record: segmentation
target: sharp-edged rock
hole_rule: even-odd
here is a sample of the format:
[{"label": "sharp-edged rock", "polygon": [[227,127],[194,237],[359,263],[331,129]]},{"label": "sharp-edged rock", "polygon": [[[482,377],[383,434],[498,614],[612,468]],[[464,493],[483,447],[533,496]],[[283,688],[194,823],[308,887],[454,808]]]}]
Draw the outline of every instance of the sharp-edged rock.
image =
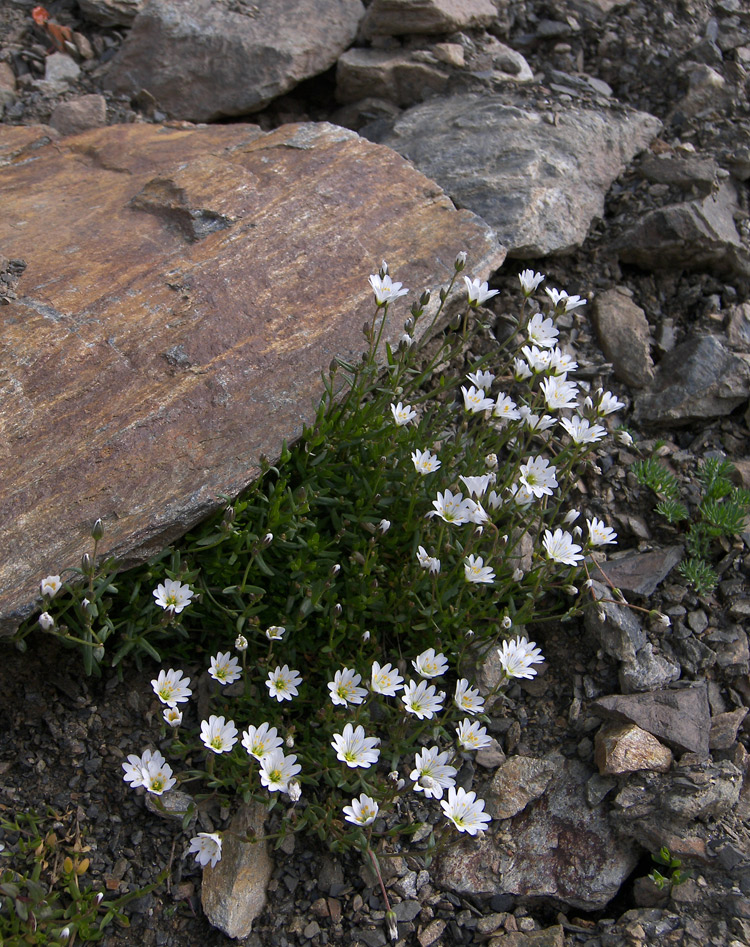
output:
[{"label": "sharp-edged rock", "polygon": [[365,39],[375,36],[397,36],[409,34],[448,34],[467,29],[491,25],[498,17],[497,9],[491,0],[373,0],[362,23],[361,34]]},{"label": "sharp-edged rock", "polygon": [[78,5],[85,18],[106,27],[117,26],[130,26],[143,7],[145,0],[78,0]]},{"label": "sharp-edged rock", "polygon": [[645,596],[650,596],[683,557],[684,546],[676,545],[643,553],[637,553],[613,560],[596,564],[595,575],[601,570],[614,587],[624,591],[628,591]]},{"label": "sharp-edged rock", "polygon": [[550,782],[558,766],[554,761],[520,756],[512,756],[504,761],[496,772],[488,790],[486,802],[486,809],[493,819],[508,819],[521,811],[531,802],[543,794]]},{"label": "sharp-edged rock", "polygon": [[642,770],[666,772],[670,769],[673,759],[671,751],[660,743],[653,735],[633,724],[623,724],[606,727],[597,732],[595,740],[595,761],[601,775],[615,775]]},{"label": "sharp-edged rock", "polygon": [[[105,519],[104,552],[133,563],[155,553],[257,477],[259,456],[277,457],[283,441],[298,438],[323,390],[320,375],[336,355],[356,361],[364,346],[362,323],[374,305],[367,279],[385,257],[400,280],[417,292],[449,281],[457,251],[467,249],[473,272],[485,280],[505,256],[488,227],[467,211],[457,211],[440,189],[392,151],[375,146],[344,129],[326,124],[289,125],[268,134],[250,125],[180,128],[135,124],[98,129],[48,145],[53,130],[0,126],[0,202],[0,240],[8,257],[28,264],[14,289],[19,298],[0,308],[3,398],[0,509],[8,555],[0,563],[0,626],[7,633],[34,607],[39,577],[78,563],[96,517]],[[403,327],[395,316],[389,334],[394,343]]]},{"label": "sharp-edged rock", "polygon": [[600,346],[606,357],[612,362],[616,376],[630,386],[636,388],[645,388],[653,381],[654,367],[650,352],[650,329],[644,311],[632,301],[632,296],[618,287],[597,295],[592,306],[592,316]]},{"label": "sharp-edged rock", "polygon": [[180,0],[150,0],[136,18],[123,46],[113,60],[104,79],[105,86],[114,92],[136,95],[145,89],[169,117],[206,122],[220,117],[241,115],[256,111],[307,78],[323,72],[335,63],[339,55],[353,42],[365,8],[356,0],[271,0],[236,11],[213,0],[194,0],[189,5]]},{"label": "sharp-edged rock", "polygon": [[376,124],[362,133],[395,149],[441,185],[459,206],[473,210],[492,226],[512,257],[530,258],[572,251],[584,241],[593,218],[603,214],[605,196],[610,186],[637,152],[645,148],[661,127],[659,120],[647,113],[570,106],[545,113],[507,104],[499,95],[470,93],[438,97],[413,107],[391,125]]}]

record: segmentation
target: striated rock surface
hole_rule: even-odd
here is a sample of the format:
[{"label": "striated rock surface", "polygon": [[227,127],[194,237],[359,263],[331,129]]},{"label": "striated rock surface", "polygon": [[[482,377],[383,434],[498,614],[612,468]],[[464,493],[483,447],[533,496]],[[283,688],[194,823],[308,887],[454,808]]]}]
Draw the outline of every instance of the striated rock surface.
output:
[{"label": "striated rock surface", "polygon": [[105,76],[105,86],[114,92],[136,95],[144,89],[170,117],[200,122],[255,112],[305,79],[327,70],[354,40],[365,7],[357,0],[269,0],[247,7],[233,7],[211,0],[150,0],[135,19],[132,29]]},{"label": "striated rock surface", "polygon": [[615,775],[643,770],[666,772],[670,769],[673,759],[671,751],[665,747],[651,734],[633,724],[605,727],[597,733],[595,740],[595,760],[601,775]]},{"label": "striated rock surface", "polygon": [[381,35],[395,36],[407,34],[446,34],[477,27],[488,26],[497,19],[498,13],[492,0],[373,0],[362,25],[362,34],[366,37]]},{"label": "striated rock surface", "polygon": [[[0,126],[0,204],[0,243],[7,258],[27,264],[14,290],[18,298],[1,308],[0,512],[8,554],[0,565],[0,626],[6,633],[33,607],[39,577],[78,563],[95,518],[105,519],[104,553],[135,562],[157,551],[254,479],[260,454],[276,457],[283,440],[293,441],[311,417],[322,390],[320,374],[336,355],[355,360],[363,348],[362,325],[374,305],[367,278],[386,257],[395,276],[416,292],[449,280],[457,251],[467,249],[472,273],[486,279],[505,256],[488,227],[467,211],[457,211],[442,191],[395,154],[330,124],[289,125],[265,135],[257,126],[236,124],[198,129],[122,124],[49,143],[54,131]],[[389,331],[392,341],[403,330],[397,315]]]},{"label": "striated rock surface", "polygon": [[468,93],[434,98],[410,109],[392,125],[375,124],[362,132],[407,157],[422,171],[439,183],[459,206],[469,208],[493,226],[512,257],[529,258],[572,251],[584,241],[593,217],[603,214],[606,191],[638,151],[644,149],[662,126],[658,119],[645,113],[569,106],[548,113],[506,104],[500,96]]}]

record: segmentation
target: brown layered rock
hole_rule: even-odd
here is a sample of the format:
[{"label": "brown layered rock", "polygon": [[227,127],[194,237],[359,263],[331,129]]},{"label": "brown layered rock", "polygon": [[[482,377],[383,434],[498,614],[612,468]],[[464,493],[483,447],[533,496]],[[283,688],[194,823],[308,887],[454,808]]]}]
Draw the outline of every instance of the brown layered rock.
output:
[{"label": "brown layered rock", "polygon": [[[0,509],[6,554],[0,563],[0,626],[6,632],[33,607],[40,577],[78,563],[94,519],[105,519],[103,550],[129,562],[151,555],[255,479],[260,454],[277,457],[283,440],[293,441],[312,417],[322,389],[320,374],[336,355],[355,361],[364,347],[362,325],[374,306],[367,278],[387,258],[393,275],[416,293],[449,280],[457,251],[467,249],[471,274],[486,279],[505,257],[487,226],[467,211],[457,211],[440,189],[397,155],[332,125],[290,125],[265,135],[256,125],[201,127],[118,125],[55,141],[49,129],[0,127],[0,253],[25,265],[10,303],[1,307]],[[409,302],[385,334],[397,340]]]}]

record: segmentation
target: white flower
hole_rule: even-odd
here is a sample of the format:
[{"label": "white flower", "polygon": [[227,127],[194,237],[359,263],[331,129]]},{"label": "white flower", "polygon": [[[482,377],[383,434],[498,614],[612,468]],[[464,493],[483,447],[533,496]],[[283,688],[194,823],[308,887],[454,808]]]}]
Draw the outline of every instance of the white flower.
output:
[{"label": "white flower", "polygon": [[248,647],[248,642],[244,635],[240,634],[235,640],[235,649],[241,653],[246,651]]},{"label": "white flower", "polygon": [[242,734],[242,745],[249,755],[260,761],[266,755],[283,745],[283,741],[277,734],[277,729],[270,726],[268,722],[264,722],[258,727],[250,726]]},{"label": "white flower", "polygon": [[411,455],[414,466],[417,472],[424,475],[437,471],[441,467],[441,462],[436,455],[427,450],[424,451],[416,449]]},{"label": "white flower", "polygon": [[62,587],[62,583],[59,575],[49,575],[41,580],[40,585],[40,589],[42,596],[50,597],[50,599],[55,597]]},{"label": "white flower", "polygon": [[403,332],[399,338],[399,345],[402,345],[408,348],[414,345],[416,341],[408,332]]},{"label": "white flower", "polygon": [[573,543],[573,538],[571,534],[559,528],[552,533],[549,529],[544,531],[543,544],[549,558],[559,563],[567,565],[575,565],[584,558],[581,554],[581,546]]},{"label": "white flower", "polygon": [[456,256],[454,264],[456,271],[461,271],[465,266],[467,258],[467,251],[460,251]]},{"label": "white flower", "polygon": [[446,522],[456,525],[462,525],[471,521],[475,505],[469,498],[464,499],[462,493],[453,494],[450,490],[446,490],[442,493],[438,492],[437,497],[433,502],[434,510],[427,513],[428,517],[437,515]]},{"label": "white flower", "polygon": [[553,490],[558,484],[556,478],[556,468],[550,465],[548,460],[540,456],[530,457],[526,463],[520,465],[520,481],[534,496],[538,498],[544,495],[552,495]]},{"label": "white flower", "polygon": [[548,415],[538,415],[534,413],[526,406],[519,407],[519,414],[524,424],[529,430],[540,433],[554,426],[556,422],[552,416]]},{"label": "white flower", "polygon": [[575,371],[578,365],[572,357],[556,347],[550,352],[549,371],[556,375],[565,374]]},{"label": "white flower", "polygon": [[496,478],[495,473],[489,473],[479,476],[465,476],[461,475],[459,478],[464,484],[470,495],[478,497],[482,496],[486,491],[489,485],[495,482]]},{"label": "white flower", "polygon": [[514,379],[519,382],[527,379],[532,376],[532,372],[528,363],[523,359],[519,357],[514,357]]},{"label": "white flower", "polygon": [[[469,521],[481,527],[485,524],[489,522],[489,516],[481,504],[470,499],[466,499],[466,503],[471,505],[468,508]],[[482,532],[481,528],[478,532]]]},{"label": "white flower", "polygon": [[559,333],[551,318],[545,318],[542,313],[536,313],[530,320],[527,327],[527,333],[529,341],[533,344],[545,348],[552,348],[555,346]]},{"label": "white flower", "polygon": [[534,494],[528,488],[525,484],[519,483],[515,483],[509,488],[509,492],[515,504],[521,507],[525,507],[531,504],[534,498]]},{"label": "white flower", "polygon": [[381,277],[378,275],[370,275],[369,280],[371,286],[374,292],[378,306],[383,305],[408,293],[408,289],[402,287],[402,282],[396,282],[395,284],[387,273]]},{"label": "white flower", "polygon": [[493,411],[493,416],[506,420],[516,420],[521,417],[516,404],[506,393],[498,393]]},{"label": "white flower", "polygon": [[156,603],[164,609],[169,610],[175,614],[179,613],[188,605],[194,594],[187,584],[183,584],[176,580],[166,579],[163,584],[159,584],[153,592]]},{"label": "white flower", "polygon": [[336,751],[337,758],[351,768],[368,768],[378,761],[381,750],[377,749],[380,739],[372,737],[366,737],[364,729],[360,724],[354,729],[351,723],[347,723],[342,734],[334,733],[331,745]]},{"label": "white flower", "polygon": [[444,654],[440,653],[436,653],[434,648],[429,648],[420,654],[412,661],[412,665],[420,676],[424,678],[431,679],[442,675],[448,670],[449,666],[448,662]]},{"label": "white flower", "polygon": [[455,786],[456,769],[447,763],[449,756],[448,751],[440,753],[436,745],[415,754],[415,769],[411,772],[409,777],[414,783],[414,791],[423,792],[429,798],[441,799],[445,789]]},{"label": "white flower", "polygon": [[574,442],[578,444],[594,443],[602,439],[607,433],[606,428],[600,425],[591,425],[588,420],[577,415],[570,419],[566,418],[560,418],[560,423],[564,428]]},{"label": "white flower", "polygon": [[170,766],[162,760],[158,761],[152,758],[149,762],[143,765],[142,770],[142,785],[149,792],[155,795],[162,795],[165,791],[169,791],[177,782],[172,775],[172,770]]},{"label": "white flower", "polygon": [[475,791],[466,792],[463,788],[456,789],[452,787],[448,790],[448,800],[441,800],[440,804],[446,817],[451,821],[458,830],[474,836],[485,831],[491,819],[484,811],[484,801],[476,798]]},{"label": "white flower", "polygon": [[366,689],[358,686],[362,677],[352,669],[345,668],[335,673],[334,680],[328,683],[331,701],[335,705],[361,704],[367,695]]},{"label": "white flower", "polygon": [[266,630],[265,634],[268,639],[272,641],[281,640],[287,629],[283,626],[272,625]]},{"label": "white flower", "polygon": [[395,422],[397,426],[404,426],[416,417],[417,415],[416,411],[409,405],[404,405],[400,402],[397,404],[391,404],[391,409]]},{"label": "white flower", "polygon": [[403,679],[396,669],[392,668],[391,664],[389,663],[381,667],[378,662],[373,662],[371,674],[371,689],[375,692],[385,696],[396,696],[397,692],[403,687]]},{"label": "white flower", "polygon": [[390,528],[391,524],[390,520],[383,518],[378,525],[378,529],[383,533],[387,532]]},{"label": "white flower", "polygon": [[223,716],[211,715],[208,720],[201,721],[201,739],[207,749],[219,754],[231,751],[235,744],[238,732],[232,720],[226,721]]},{"label": "white flower", "polygon": [[41,629],[45,631],[49,631],[53,628],[55,624],[54,619],[47,611],[41,613],[38,619],[38,623]]},{"label": "white flower", "polygon": [[556,310],[563,312],[569,312],[586,304],[587,300],[577,295],[571,296],[565,291],[559,291],[556,289],[545,287],[545,291],[549,296]]},{"label": "white flower", "polygon": [[191,839],[188,853],[195,855],[196,861],[201,867],[205,867],[209,863],[213,869],[221,858],[222,850],[222,839],[218,834],[201,832],[196,836]]},{"label": "white flower", "polygon": [[471,687],[467,679],[461,678],[457,682],[454,699],[454,703],[458,708],[471,714],[481,713],[484,709],[484,700],[480,695],[478,689]]},{"label": "white flower", "polygon": [[125,782],[130,783],[131,788],[136,788],[144,785],[144,771],[151,763],[155,764],[157,768],[164,766],[166,761],[162,755],[158,750],[153,751],[147,748],[140,757],[135,754],[130,754],[122,765],[125,774],[123,778]]},{"label": "white flower", "polygon": [[375,819],[379,811],[379,807],[376,801],[363,792],[358,799],[352,799],[351,806],[343,806],[343,812],[346,820],[356,825],[365,826],[371,824]]},{"label": "white flower", "polygon": [[428,570],[432,573],[439,573],[441,568],[441,564],[440,560],[428,554],[423,546],[419,546],[417,556],[419,564],[422,568]]},{"label": "white flower", "polygon": [[633,438],[628,431],[623,428],[619,428],[615,433],[615,437],[621,444],[627,448],[633,446],[634,441]]},{"label": "white flower", "polygon": [[535,642],[530,642],[524,637],[518,637],[514,639],[503,641],[498,653],[506,678],[517,678],[532,679],[538,672],[531,665],[545,662],[541,650],[537,648]]},{"label": "white flower", "polygon": [[576,383],[567,381],[565,375],[553,375],[543,380],[541,384],[547,406],[552,410],[567,408],[573,408],[577,406],[577,399],[578,387]]},{"label": "white flower", "polygon": [[492,584],[495,578],[495,574],[491,567],[485,566],[483,558],[478,556],[470,555],[464,560],[465,577],[468,582],[478,584]]},{"label": "white flower", "polygon": [[275,697],[279,702],[285,700],[290,700],[298,694],[298,685],[302,682],[302,678],[297,670],[291,669],[285,664],[283,667],[277,666],[274,671],[269,673],[268,677],[265,683],[269,690],[270,697]]},{"label": "white flower", "polygon": [[[496,453],[492,452],[485,456],[485,466],[491,471],[496,471],[498,467],[498,458]],[[496,474],[490,482],[495,482],[496,478]]]},{"label": "white flower", "polygon": [[160,701],[170,707],[174,707],[177,703],[186,702],[192,694],[190,687],[190,678],[184,677],[181,670],[170,669],[166,671],[161,670],[157,678],[151,681],[152,688]]},{"label": "white flower", "polygon": [[271,792],[276,791],[287,791],[290,780],[301,772],[301,765],[297,763],[296,755],[285,756],[281,749],[274,749],[261,758],[259,772],[261,784]]},{"label": "white flower", "polygon": [[241,677],[241,670],[236,657],[230,655],[230,652],[223,653],[219,652],[216,656],[212,656],[208,673],[216,681],[221,684],[231,684]]},{"label": "white flower", "polygon": [[477,278],[470,281],[469,277],[464,276],[464,281],[466,285],[468,296],[468,301],[470,305],[474,306],[482,304],[499,292],[499,290],[488,290],[488,282],[482,282]]},{"label": "white flower", "polygon": [[591,520],[587,520],[589,535],[589,542],[595,546],[599,546],[616,542],[617,533],[610,527],[606,526],[604,522],[595,517]]},{"label": "white flower", "polygon": [[539,374],[548,370],[552,356],[551,350],[536,347],[538,346],[522,346],[522,353],[531,371],[535,374]]},{"label": "white flower", "polygon": [[578,519],[580,515],[580,511],[573,508],[567,512],[562,521],[567,525],[571,525]]},{"label": "white flower", "polygon": [[604,416],[611,414],[617,411],[621,408],[625,407],[625,404],[617,399],[610,391],[601,393],[597,407],[597,414]]},{"label": "white flower", "polygon": [[502,496],[493,489],[488,496],[487,501],[490,508],[494,510],[498,509],[502,504]]},{"label": "white flower", "polygon": [[530,269],[526,269],[519,274],[519,279],[524,296],[528,297],[534,293],[540,284],[545,278],[545,276]]},{"label": "white flower", "polygon": [[296,779],[292,779],[287,785],[287,789],[286,791],[291,801],[296,804],[301,799],[302,789],[300,782]]},{"label": "white flower", "polygon": [[466,376],[471,383],[479,389],[488,390],[491,386],[496,376],[491,372],[487,370],[480,370],[475,372],[469,373]]},{"label": "white flower", "polygon": [[415,715],[420,719],[431,719],[435,713],[442,710],[445,693],[436,691],[435,685],[428,685],[426,681],[418,682],[410,681],[405,686],[401,698],[405,706],[406,711]]},{"label": "white flower", "polygon": [[475,413],[490,410],[494,408],[494,400],[486,396],[484,390],[480,388],[478,389],[473,385],[468,388],[461,386],[464,402],[465,410]]},{"label": "white flower", "polygon": [[183,718],[183,713],[176,706],[166,706],[163,712],[163,718],[166,724],[175,729],[181,725]]},{"label": "white flower", "polygon": [[467,750],[476,750],[490,746],[493,740],[488,736],[486,729],[477,721],[472,721],[468,718],[465,718],[456,729],[458,742],[462,749]]}]

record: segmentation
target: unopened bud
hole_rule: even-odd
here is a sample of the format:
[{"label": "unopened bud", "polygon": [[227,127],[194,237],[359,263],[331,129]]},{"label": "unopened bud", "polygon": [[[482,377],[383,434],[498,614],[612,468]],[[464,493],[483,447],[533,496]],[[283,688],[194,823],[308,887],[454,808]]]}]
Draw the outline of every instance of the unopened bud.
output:
[{"label": "unopened bud", "polygon": [[498,466],[498,459],[497,454],[491,453],[485,456],[485,465],[488,470],[496,470]]},{"label": "unopened bud", "polygon": [[410,317],[405,320],[404,325],[404,329],[407,333],[411,334],[414,328],[414,320]]},{"label": "unopened bud", "polygon": [[94,649],[93,654],[94,658],[97,662],[101,662],[103,660],[105,653],[105,649],[103,645],[99,645]]},{"label": "unopened bud", "polygon": [[395,911],[390,910],[386,912],[385,918],[388,934],[391,940],[395,941],[398,940],[398,928],[397,917]]},{"label": "unopened bud", "polygon": [[429,303],[431,298],[431,293],[429,289],[425,289],[420,297],[419,302],[420,307],[422,308],[426,307]]},{"label": "unopened bud", "polygon": [[70,938],[71,933],[70,928],[66,926],[66,927],[62,929],[58,935],[61,940],[66,940]]},{"label": "unopened bud", "polygon": [[563,587],[563,591],[570,596],[574,596],[578,595],[578,590],[576,586],[572,585],[567,585]]},{"label": "unopened bud", "polygon": [[272,532],[267,532],[263,538],[262,543],[264,548],[269,546],[273,542],[274,536]]},{"label": "unopened bud", "polygon": [[292,749],[295,745],[295,739],[294,732],[290,731],[285,740],[286,747]]},{"label": "unopened bud", "polygon": [[370,640],[371,634],[369,630],[362,633],[362,642],[366,642]]},{"label": "unopened bud", "polygon": [[339,618],[342,613],[342,607],[340,603],[336,603],[332,610],[334,618]]},{"label": "unopened bud", "polygon": [[475,636],[475,632],[471,629],[468,629],[465,634],[466,639],[470,639]]},{"label": "unopened bud", "polygon": [[97,518],[92,528],[91,533],[92,538],[96,541],[100,541],[104,534],[104,526],[101,518]]},{"label": "unopened bud", "polygon": [[293,803],[298,802],[302,794],[301,786],[298,780],[293,780],[288,783],[287,789],[287,793]]},{"label": "unopened bud", "polygon": [[467,257],[467,251],[460,251],[457,255],[455,261],[454,266],[456,272],[461,272],[465,268]]},{"label": "unopened bud", "polygon": [[330,576],[333,577],[337,576],[341,569],[341,568],[340,564],[336,563],[331,567],[330,572]]},{"label": "unopened bud", "polygon": [[247,640],[243,635],[239,634],[235,641],[235,649],[241,653],[247,650],[248,644]]},{"label": "unopened bud", "polygon": [[51,630],[54,626],[55,622],[51,615],[47,612],[43,612],[38,619],[38,623],[42,630],[47,631]]},{"label": "unopened bud", "polygon": [[382,260],[380,269],[379,274],[381,279],[388,275],[389,271],[388,263],[384,260]]},{"label": "unopened bud", "polygon": [[506,614],[501,621],[501,626],[505,631],[509,630],[512,626],[512,622],[511,618]]},{"label": "unopened bud", "polygon": [[81,559],[81,568],[84,573],[90,572],[92,567],[92,559],[89,553],[84,553]]}]

